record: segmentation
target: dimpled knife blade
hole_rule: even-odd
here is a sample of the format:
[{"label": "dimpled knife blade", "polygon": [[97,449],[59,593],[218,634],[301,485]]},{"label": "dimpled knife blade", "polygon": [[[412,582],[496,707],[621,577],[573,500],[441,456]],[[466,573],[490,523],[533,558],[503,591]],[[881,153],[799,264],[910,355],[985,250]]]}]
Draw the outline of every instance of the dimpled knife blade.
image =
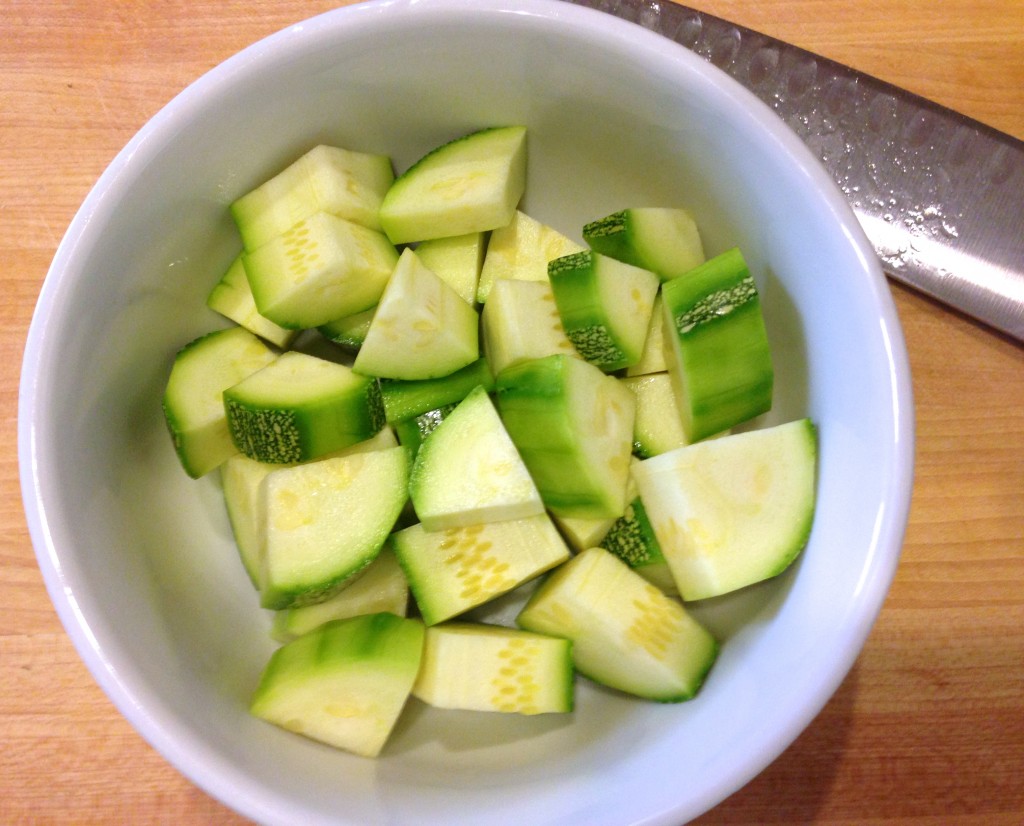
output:
[{"label": "dimpled knife blade", "polygon": [[694,9],[663,0],[568,0],[636,23],[690,49],[740,82],[768,105],[793,129],[823,163],[847,197],[887,273],[896,279],[1020,341],[1024,341],[1024,143],[923,98],[815,54]]}]

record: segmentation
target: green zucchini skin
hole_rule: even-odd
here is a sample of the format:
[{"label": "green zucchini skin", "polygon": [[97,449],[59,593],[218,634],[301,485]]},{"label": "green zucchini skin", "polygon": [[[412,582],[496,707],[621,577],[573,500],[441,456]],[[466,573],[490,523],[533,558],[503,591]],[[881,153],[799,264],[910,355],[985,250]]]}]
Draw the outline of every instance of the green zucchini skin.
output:
[{"label": "green zucchini skin", "polygon": [[422,621],[382,612],[353,618],[333,620],[281,647],[269,659],[250,703],[251,713],[267,722],[364,757],[376,757],[381,752],[410,695],[422,658],[425,630]]},{"label": "green zucchini skin", "polygon": [[758,290],[740,250],[735,248],[710,260],[684,277],[667,282],[662,287],[667,362],[687,441],[695,442],[720,433],[770,410],[773,398],[774,369]]},{"label": "green zucchini skin", "polygon": [[615,378],[604,374],[598,367],[571,356],[556,355],[520,362],[503,370],[496,378],[497,404],[506,428],[533,477],[546,507],[560,518],[617,518],[624,513],[635,413],[635,396]]},{"label": "green zucchini skin", "polygon": [[231,436],[238,450],[254,460],[278,464],[308,461],[370,438],[384,426],[383,404],[376,379],[355,374],[349,367],[295,351],[282,354],[274,363],[224,391],[224,404]]},{"label": "green zucchini skin", "polygon": [[682,208],[644,207],[622,210],[585,225],[582,232],[583,238],[592,249],[620,261],[655,272],[662,282],[681,277],[705,261],[703,246],[698,229],[690,213]]},{"label": "green zucchini skin", "polygon": [[450,374],[436,379],[412,380],[395,380],[383,379],[380,384],[385,416],[388,423],[401,422],[433,410],[461,402],[476,386],[483,386],[488,393],[493,389],[494,379],[487,361],[481,358]]}]

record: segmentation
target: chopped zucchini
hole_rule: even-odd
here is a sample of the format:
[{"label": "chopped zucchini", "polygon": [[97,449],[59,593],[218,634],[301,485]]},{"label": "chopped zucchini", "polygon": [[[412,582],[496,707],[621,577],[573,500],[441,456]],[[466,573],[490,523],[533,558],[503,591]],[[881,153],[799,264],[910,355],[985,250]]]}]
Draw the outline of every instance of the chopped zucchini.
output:
[{"label": "chopped zucchini", "polygon": [[544,282],[548,281],[548,263],[559,257],[586,249],[554,229],[517,210],[509,223],[496,229],[491,233],[482,267],[475,299],[481,303],[487,302],[495,284],[500,280],[505,279]]},{"label": "chopped zucchini", "polygon": [[249,708],[252,714],[284,729],[365,757],[377,757],[390,735],[415,683],[422,658],[424,627],[421,621],[384,612],[352,618],[332,621],[277,649],[266,666]]},{"label": "chopped zucchini", "polygon": [[355,222],[374,230],[380,230],[378,211],[384,196],[395,178],[390,159],[385,156],[360,153],[332,146],[321,145],[315,147],[272,178],[235,201],[231,206],[231,212],[247,250],[253,250],[281,235],[301,221],[321,211]]},{"label": "chopped zucchini", "polygon": [[510,365],[525,360],[556,354],[577,355],[576,351],[565,332],[550,284],[543,282],[503,279],[496,282],[481,313],[481,327],[485,355],[495,376]]},{"label": "chopped zucchini", "polygon": [[402,446],[347,455],[272,470],[262,483],[261,518],[264,533],[261,575],[261,606],[277,610],[320,602],[340,591],[347,580],[375,559],[408,501],[408,450]]},{"label": "chopped zucchini", "polygon": [[633,447],[634,454],[641,458],[648,458],[688,444],[677,405],[671,379],[668,373],[655,373],[636,377],[625,377],[621,381],[636,397],[636,412]]},{"label": "chopped zucchini", "polygon": [[659,284],[658,278],[651,272],[590,251],[584,251],[553,260],[549,265],[548,273],[555,299],[566,333],[580,356],[606,371],[613,371],[638,363],[643,353],[648,329]]},{"label": "chopped zucchini", "polygon": [[451,622],[427,628],[420,672],[412,691],[413,696],[435,707],[532,715],[544,713],[572,711],[574,702],[574,676],[570,641],[520,630],[484,624]]},{"label": "chopped zucchini", "polygon": [[395,180],[382,201],[379,214],[381,225],[393,244],[400,244],[488,231],[506,225],[511,219],[525,187],[526,157],[526,128],[519,126],[482,129],[446,143],[429,152]]},{"label": "chopped zucchini", "polygon": [[590,548],[557,569],[536,590],[518,616],[517,623],[528,631],[565,637],[573,642],[572,654],[575,668],[590,679],[621,691],[661,702],[677,702],[691,699],[698,691],[717,656],[718,644],[711,634],[692,618],[679,602],[667,596],[604,548]]},{"label": "chopped zucchini", "polygon": [[422,264],[414,251],[407,248],[401,254],[353,365],[356,372],[380,377],[415,380],[436,378],[449,375],[479,358],[479,318],[475,309],[469,305],[447,284]]},{"label": "chopped zucchini", "polygon": [[663,299],[660,289],[654,302],[650,321],[641,358],[637,363],[626,368],[626,377],[634,377],[668,371],[664,348],[664,320]]},{"label": "chopped zucchini", "polygon": [[409,485],[410,495],[416,512],[426,530],[435,531],[481,523],[519,519],[543,513],[544,506],[537,488],[485,389],[477,386],[422,443],[414,461]]},{"label": "chopped zucchini", "polygon": [[640,462],[633,474],[652,526],[684,600],[690,601],[717,596],[778,575],[794,561],[808,540],[815,508],[816,428],[808,418],[764,429],[729,435],[681,448]]},{"label": "chopped zucchini", "polygon": [[378,384],[374,379],[356,374],[348,367],[303,353],[292,351],[284,354],[264,368],[224,391],[224,404],[231,436],[238,450],[251,458],[266,462],[281,463],[308,461],[367,439],[380,430],[384,423],[383,407]]},{"label": "chopped zucchini", "polygon": [[401,444],[409,448],[414,458],[423,442],[458,405],[452,404],[437,409],[428,411],[408,419],[393,424],[394,430]]},{"label": "chopped zucchini", "polygon": [[595,519],[617,518],[624,513],[635,412],[635,396],[618,381],[590,363],[570,356],[557,355],[517,363],[503,370],[496,378],[497,405],[506,428],[531,474],[547,509],[559,516]]},{"label": "chopped zucchini", "polygon": [[532,517],[501,522],[492,522],[428,532],[421,523],[393,533],[394,548],[422,617],[429,626],[462,614],[510,591],[569,559],[569,550],[548,516],[543,513]]},{"label": "chopped zucchini", "polygon": [[583,229],[583,239],[596,251],[624,262],[652,271],[664,282],[681,276],[704,262],[703,247],[698,229],[691,214],[685,209],[649,207],[627,209],[588,224]]},{"label": "chopped zucchini", "polygon": [[[629,499],[625,514],[616,521],[598,544],[618,557],[634,570],[665,593],[677,596],[678,590],[649,520],[632,476],[627,495]],[[633,458],[630,469],[635,469],[639,460]]]},{"label": "chopped zucchini", "polygon": [[[262,482],[269,473],[283,465],[265,463],[250,458],[241,453],[236,453],[225,461],[220,468],[222,487],[229,520],[242,563],[251,581],[258,590],[261,586],[260,573],[264,536],[261,507]],[[399,446],[397,439],[391,428],[384,427],[375,436],[331,454],[326,458]]]},{"label": "chopped zucchini", "polygon": [[350,352],[358,352],[364,342],[376,311],[376,305],[369,309],[322,324],[317,329],[322,336]]},{"label": "chopped zucchini", "polygon": [[609,517],[599,518],[565,518],[553,515],[553,520],[571,548],[577,552],[599,545],[618,519]]},{"label": "chopped zucchini", "polygon": [[239,326],[206,334],[184,346],[175,356],[162,401],[165,420],[181,465],[190,477],[198,478],[215,469],[237,451],[230,434],[223,399],[223,391],[275,360],[279,354],[252,333]]},{"label": "chopped zucchini", "polygon": [[452,287],[468,304],[475,305],[477,288],[486,247],[486,233],[474,232],[458,236],[426,240],[416,245],[416,252],[424,265]]},{"label": "chopped zucchini", "polygon": [[685,276],[665,283],[663,287],[666,356],[684,431],[689,442],[696,442],[760,415],[772,408],[773,366],[757,288],[740,251],[735,248],[710,260]]},{"label": "chopped zucchini", "polygon": [[297,331],[285,329],[261,315],[256,306],[240,254],[235,259],[207,297],[207,306],[279,348],[286,349],[296,336]]},{"label": "chopped zucchini", "polygon": [[413,418],[429,411],[460,402],[477,386],[483,386],[488,392],[493,388],[494,380],[490,369],[485,359],[478,359],[465,367],[441,378],[416,381],[381,380],[381,391],[386,421],[393,423]]},{"label": "chopped zucchini", "polygon": [[281,610],[275,614],[272,629],[273,637],[282,642],[290,641],[332,620],[382,612],[403,616],[407,613],[409,593],[408,584],[391,547],[386,543],[378,556],[365,568],[353,577],[351,582],[335,595],[320,603]]},{"label": "chopped zucchini", "polygon": [[243,263],[256,305],[261,314],[283,327],[291,329],[308,329],[368,309],[377,303],[397,262],[398,253],[383,234],[325,212],[317,212],[260,247],[243,255]]}]

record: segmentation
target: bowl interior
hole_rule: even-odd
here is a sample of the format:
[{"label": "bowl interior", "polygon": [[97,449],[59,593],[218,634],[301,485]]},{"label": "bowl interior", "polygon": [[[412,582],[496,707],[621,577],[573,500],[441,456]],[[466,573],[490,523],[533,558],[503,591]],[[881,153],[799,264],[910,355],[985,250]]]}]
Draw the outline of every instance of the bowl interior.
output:
[{"label": "bowl interior", "polygon": [[[850,211],[802,145],[752,96],[684,50],[635,26],[562,3],[427,2],[350,6],[256,44],[194,84],[141,131],[106,172],[70,229],[46,282],[27,347],[22,393],[22,458],[26,505],[44,576],[70,633],[99,682],[146,737],[194,781],[242,812],[263,822],[475,822],[678,823],[712,806],[766,766],[815,715],[850,667],[877,612],[896,564],[909,495],[910,405],[902,341],[885,284]],[[820,432],[819,503],[813,534],[801,560],[779,579],[694,608],[726,643],[699,699],[675,707],[636,702],[581,683],[574,715],[518,719],[478,713],[445,713],[412,702],[380,760],[363,761],[275,729],[247,715],[247,701],[270,651],[269,624],[236,556],[216,476],[190,481],[177,465],[158,404],[173,354],[184,342],[224,322],[204,307],[205,296],[240,247],[226,204],[320,141],[392,156],[398,171],[444,140],[485,125],[514,123],[529,126],[529,177],[523,210],[578,240],[583,223],[629,205],[683,205],[694,211],[710,254],[739,244],[761,289],[777,375],[776,406],[758,425],[812,416]]]}]

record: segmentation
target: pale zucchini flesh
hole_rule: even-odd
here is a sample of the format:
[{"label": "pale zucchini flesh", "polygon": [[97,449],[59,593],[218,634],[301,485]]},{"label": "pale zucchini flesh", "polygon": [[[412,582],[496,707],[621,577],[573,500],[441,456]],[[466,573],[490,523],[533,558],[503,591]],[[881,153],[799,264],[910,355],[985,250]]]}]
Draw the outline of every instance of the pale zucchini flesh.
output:
[{"label": "pale zucchini flesh", "polygon": [[247,277],[241,255],[236,257],[207,297],[207,306],[279,348],[286,349],[297,335],[297,331],[284,328],[261,315],[257,309]]},{"label": "pale zucchini flesh", "polygon": [[717,656],[718,642],[689,614],[680,602],[669,597],[604,548],[590,548],[553,572],[538,588],[517,617],[517,625],[533,632],[565,637],[573,642],[572,656],[577,671],[595,681],[624,692],[662,702],[678,702],[695,697]]},{"label": "pale zucchini flesh", "polygon": [[648,516],[684,600],[698,600],[718,596],[776,576],[789,567],[808,541],[815,507],[817,438],[815,426],[808,418],[768,428],[724,436],[685,447],[641,462],[633,473]]},{"label": "pale zucchini flesh", "polygon": [[571,641],[493,625],[451,622],[427,628],[420,672],[412,690],[413,696],[435,707],[532,715],[546,713],[572,712],[574,699],[574,673],[571,655]]},{"label": "pale zucchini flesh", "polygon": [[387,156],[356,152],[333,146],[319,144],[273,177],[231,204],[231,212],[247,250],[257,249],[316,212],[323,211],[376,230],[380,229],[378,214],[380,205],[394,178],[391,162]]},{"label": "pale zucchini flesh", "polygon": [[496,283],[504,279],[534,282],[548,282],[548,262],[563,256],[586,249],[553,228],[517,210],[509,223],[494,230],[490,235],[480,275],[476,298],[479,303],[486,303]]},{"label": "pale zucchini flesh", "polygon": [[264,479],[261,499],[261,518],[265,534],[261,573],[261,606],[277,610],[320,602],[340,591],[346,581],[376,558],[407,502],[408,451],[402,446],[347,455],[275,470]]},{"label": "pale zucchini flesh", "polygon": [[243,255],[243,263],[256,306],[263,316],[288,329],[309,329],[369,309],[378,302],[398,260],[398,252],[382,233],[325,212],[317,212],[265,244]]},{"label": "pale zucchini flesh", "polygon": [[275,615],[272,628],[272,636],[279,641],[286,642],[296,638],[330,621],[383,612],[405,617],[408,608],[409,594],[408,584],[393,551],[386,543],[374,561],[353,577],[353,581],[336,594],[323,602],[279,611]]},{"label": "pale zucchini flesh", "polygon": [[481,327],[485,356],[495,376],[511,364],[555,354],[578,355],[566,333],[549,282],[502,279],[495,283],[481,313]]},{"label": "pale zucchini flesh", "polygon": [[542,513],[536,516],[501,522],[491,522],[428,532],[421,523],[397,532],[393,535],[394,549],[408,580],[411,591],[424,622],[433,625],[455,617],[509,592],[569,559],[569,550],[548,516]]},{"label": "pale zucchini flesh", "polygon": [[542,514],[544,506],[537,488],[485,389],[479,386],[469,394],[422,443],[416,456],[409,484],[410,495],[417,515],[427,530],[434,531],[489,522],[513,520]]},{"label": "pale zucchini flesh", "polygon": [[429,152],[395,180],[382,201],[379,215],[382,227],[393,243],[400,244],[488,231],[506,225],[511,219],[525,189],[526,153],[526,131],[523,126],[486,128],[446,143]]},{"label": "pale zucchini flesh", "polygon": [[176,354],[165,389],[162,404],[165,420],[181,465],[190,477],[198,478],[213,470],[238,451],[231,438],[223,400],[223,391],[277,359],[279,353],[243,327],[232,327],[206,334],[184,346]]},{"label": "pale zucchini flesh", "polygon": [[468,304],[475,305],[478,285],[485,252],[487,245],[487,234],[483,232],[474,232],[452,237],[431,239],[418,244],[415,249],[423,264],[451,286]]},{"label": "pale zucchini flesh", "polygon": [[479,359],[479,315],[453,289],[425,266],[412,249],[407,248],[402,253],[386,287],[353,366],[358,373],[386,378],[415,380],[445,377]]}]

